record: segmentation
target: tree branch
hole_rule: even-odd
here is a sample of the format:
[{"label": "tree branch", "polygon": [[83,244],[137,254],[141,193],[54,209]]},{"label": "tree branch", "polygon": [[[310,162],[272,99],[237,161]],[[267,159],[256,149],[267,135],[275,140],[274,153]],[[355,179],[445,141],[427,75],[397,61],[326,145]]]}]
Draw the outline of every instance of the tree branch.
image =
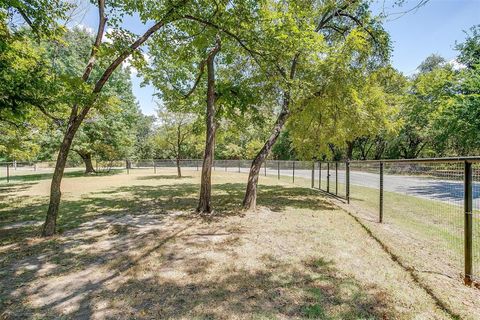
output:
[{"label": "tree branch", "polygon": [[351,5],[352,5],[359,1],[357,0],[349,0],[351,1],[347,1],[344,5],[339,8],[335,9],[332,13],[328,15],[324,15],[317,26],[315,30],[315,32],[319,32],[326,24],[336,16],[337,16]]},{"label": "tree branch", "polygon": [[13,126],[17,128],[18,130],[21,126],[21,124],[16,123],[8,119],[7,119],[0,117],[0,121],[3,122],[4,122]]},{"label": "tree branch", "polygon": [[62,125],[64,121],[65,120],[56,117],[51,114],[42,106],[37,106],[37,110],[38,108],[41,112],[43,114],[47,117],[54,121],[57,125]]},{"label": "tree branch", "polygon": [[184,96],[184,99],[186,99],[194,92],[200,81],[202,76],[203,76],[206,62],[206,60],[202,60],[199,66],[199,73],[193,86]]},{"label": "tree branch", "polygon": [[91,73],[96,60],[96,56],[103,37],[107,20],[105,16],[105,0],[98,0],[99,22],[96,38],[92,48],[88,62],[82,77],[82,81],[87,81]]},{"label": "tree branch", "polygon": [[357,18],[350,14],[346,13],[339,13],[340,16],[347,17],[354,21],[354,22],[365,30],[370,36],[374,42],[378,44],[378,42],[377,40],[371,31],[363,25],[363,23]]},{"label": "tree branch", "polygon": [[[92,92],[94,96],[93,101],[83,108],[80,113],[79,118],[83,120],[95,102],[99,94],[106,83],[112,74],[121,63],[127,58],[147,40],[148,40],[150,36],[164,26],[167,22],[171,15],[173,15],[178,7],[184,5],[187,0],[183,0],[177,5],[171,7],[165,15],[162,20],[156,23],[151,27],[141,36],[135,41],[126,49],[106,68],[104,72],[100,78],[96,83]],[[105,0],[98,0],[103,1]]]},{"label": "tree branch", "polygon": [[24,10],[19,7],[15,7],[16,9],[20,14],[25,21],[35,33],[36,29],[35,31],[34,26],[33,22],[28,16],[25,12]]},{"label": "tree branch", "polygon": [[226,34],[237,41],[237,42],[241,47],[252,55],[252,57],[255,55],[262,55],[261,53],[248,47],[242,39],[238,36],[232,32],[210,21],[204,20],[200,18],[190,15],[184,15],[183,18],[201,23],[202,24],[212,27]]}]

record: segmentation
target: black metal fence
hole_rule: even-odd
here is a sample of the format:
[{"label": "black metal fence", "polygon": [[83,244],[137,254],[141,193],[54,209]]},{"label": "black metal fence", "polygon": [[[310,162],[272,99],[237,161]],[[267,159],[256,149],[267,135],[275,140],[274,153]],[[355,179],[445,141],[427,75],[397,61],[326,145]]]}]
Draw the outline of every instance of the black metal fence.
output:
[{"label": "black metal fence", "polygon": [[455,158],[367,161],[354,161],[343,163],[318,163],[320,188],[331,194],[339,195],[338,186],[345,190],[345,199],[359,217],[378,223],[377,231],[399,255],[406,258],[408,265],[417,270],[423,270],[452,277],[462,274],[466,284],[480,281],[480,157]]},{"label": "black metal fence", "polygon": [[[461,274],[467,284],[480,281],[480,157],[459,158],[335,162],[289,161],[267,160],[259,173],[263,176],[294,184],[298,186],[317,189],[336,197],[347,203],[359,217],[374,223],[382,237],[391,247],[396,248],[399,256],[405,257],[408,264],[419,270],[426,270],[455,277]],[[126,173],[150,171],[155,173],[163,168],[174,168],[177,161],[170,159],[92,161],[96,171],[107,171],[118,170]],[[0,164],[0,183],[4,182],[21,181],[26,176],[34,174],[52,174],[55,162],[10,162]],[[251,160],[215,160],[213,168],[214,172],[249,173]],[[181,159],[180,164],[182,170],[201,171],[202,159]],[[81,163],[67,163],[66,172],[81,172],[83,168]]]}]

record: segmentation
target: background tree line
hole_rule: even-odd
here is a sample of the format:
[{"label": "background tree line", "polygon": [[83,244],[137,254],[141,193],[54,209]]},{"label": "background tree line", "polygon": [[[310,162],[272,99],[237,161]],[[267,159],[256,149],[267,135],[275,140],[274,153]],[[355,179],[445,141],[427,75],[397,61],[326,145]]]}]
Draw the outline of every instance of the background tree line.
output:
[{"label": "background tree line", "polygon": [[[352,118],[350,123],[319,124],[315,132],[304,131],[305,119],[289,124],[272,149],[270,158],[282,160],[322,158],[341,159],[384,159],[473,155],[480,154],[480,98],[480,35],[478,25],[468,30],[466,41],[456,44],[458,55],[454,61],[446,61],[443,57],[433,54],[424,60],[413,75],[407,77],[389,65],[373,75],[369,86],[380,86],[386,106],[382,104],[383,113],[371,118],[368,124],[358,122],[359,118]],[[72,162],[85,162],[87,173],[94,168],[88,166],[89,159],[101,160],[171,158],[189,159],[201,157],[204,125],[199,114],[170,113],[164,105],[159,103],[157,116],[146,116],[141,113],[132,91],[129,68],[122,68],[112,83],[112,93],[117,96],[104,104],[105,111],[99,111],[85,123],[70,156]],[[51,44],[37,44],[30,39],[19,42],[13,40],[7,50],[2,53],[2,70],[7,71],[7,66],[15,65],[17,76],[32,80],[24,93],[19,92],[14,79],[4,73],[2,79],[3,92],[15,89],[18,96],[23,94],[35,96],[37,100],[45,99],[45,82],[50,80],[39,68],[39,63],[52,64],[59,73],[75,72],[67,69],[78,69],[93,36],[84,29],[75,28],[67,31],[62,42]],[[16,101],[5,101],[1,111],[0,160],[53,161],[60,140],[61,128],[55,121],[38,109],[9,109],[7,105]],[[215,159],[252,159],[267,137],[267,126],[258,126],[244,119],[224,119],[216,141]],[[178,117],[185,117],[185,137],[176,152],[171,146],[178,142],[171,127]],[[348,137],[348,132],[344,132],[339,140],[341,128],[351,130],[354,135],[353,139]],[[358,125],[368,132],[359,134],[360,130],[352,130],[352,125]],[[311,153],[311,145],[315,145],[321,152]],[[264,125],[270,120],[268,115],[264,115]],[[22,63],[13,60],[22,58]],[[35,63],[37,68],[29,68]]]}]

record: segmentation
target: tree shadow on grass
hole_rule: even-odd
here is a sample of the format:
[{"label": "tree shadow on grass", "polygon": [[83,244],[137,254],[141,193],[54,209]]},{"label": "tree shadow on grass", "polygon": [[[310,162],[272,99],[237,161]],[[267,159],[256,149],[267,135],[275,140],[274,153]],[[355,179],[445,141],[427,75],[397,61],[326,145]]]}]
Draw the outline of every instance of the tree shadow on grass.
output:
[{"label": "tree shadow on grass", "polygon": [[[114,189],[87,195],[77,200],[62,200],[58,225],[61,236],[48,239],[36,239],[48,205],[48,197],[31,198],[11,208],[0,208],[0,241],[2,252],[0,260],[0,297],[0,309],[14,311],[8,314],[7,318],[18,312],[18,317],[27,316],[37,312],[58,317],[59,313],[50,314],[50,309],[69,299],[81,300],[78,316],[88,318],[89,308],[94,292],[108,299],[115,295],[105,287],[106,282],[116,277],[139,262],[138,257],[132,261],[128,253],[148,246],[144,242],[149,239],[158,243],[150,252],[157,250],[170,238],[164,235],[172,232],[171,226],[163,220],[179,212],[184,224],[195,222],[201,223],[214,220],[191,214],[197,203],[198,183],[177,183],[172,185],[118,187]],[[131,279],[125,286],[125,292],[135,294],[135,290],[151,292],[169,301],[166,308],[152,309],[159,313],[175,317],[174,311],[187,316],[187,311],[199,304],[207,305],[218,302],[223,295],[230,300],[225,307],[226,313],[243,312],[253,304],[251,312],[282,314],[295,313],[308,315],[320,312],[317,307],[297,306],[291,310],[287,306],[290,302],[280,305],[270,303],[270,307],[264,309],[263,304],[275,298],[277,282],[268,279],[268,273],[251,274],[245,271],[228,274],[228,279],[217,282],[203,282],[192,290],[190,285],[171,283],[157,283],[144,280]],[[114,276],[97,282],[91,280],[66,296],[33,310],[24,300],[26,296],[50,290],[46,284],[36,288],[36,292],[26,292],[28,285],[45,277],[59,277],[84,270],[104,266],[110,267]],[[278,212],[289,208],[323,210],[334,209],[316,192],[302,187],[269,186],[261,185],[257,204]],[[216,210],[213,217],[220,219],[226,215],[239,214],[245,185],[240,183],[214,184],[212,201]],[[189,274],[202,274],[202,268],[208,268],[209,262],[197,259],[188,262]],[[247,296],[239,300],[234,297],[250,291],[248,283],[258,283],[257,291],[266,290],[271,293],[257,297]],[[103,230],[108,230],[109,249],[97,252],[81,249],[104,242],[105,234],[97,234]],[[133,310],[145,306],[149,308],[149,299],[131,303]],[[155,225],[163,226],[146,233],[137,232]],[[183,300],[168,298],[169,294],[175,296],[185,295]],[[201,317],[216,317],[209,311]],[[166,288],[156,293],[154,287]],[[236,284],[237,289],[230,288],[228,284]],[[200,294],[200,299],[193,299]]]},{"label": "tree shadow on grass", "polygon": [[[131,278],[113,292],[100,287],[96,294],[102,297],[110,297],[115,294],[115,299],[125,302],[122,308],[108,310],[114,317],[123,318],[141,314],[141,318],[149,318],[182,319],[186,318],[207,319],[218,319],[241,318],[245,319],[272,318],[333,319],[383,319],[391,317],[382,294],[373,295],[366,292],[359,283],[351,279],[338,277],[335,268],[327,264],[321,259],[305,262],[306,268],[297,269],[288,267],[279,262],[270,265],[279,276],[273,274],[268,270],[250,271],[245,269],[235,270],[225,270],[223,277],[204,281],[186,281],[186,283],[171,281],[163,281],[154,277],[140,280]],[[90,317],[95,307],[91,300],[85,300],[86,304],[84,308],[80,308],[78,315]],[[193,259],[185,264],[198,264],[197,260]]]},{"label": "tree shadow on grass", "polygon": [[[50,180],[53,176],[53,171],[48,173],[35,173],[19,174],[11,175],[9,178],[10,184],[16,184],[26,182],[35,182],[43,180]],[[99,171],[93,174],[85,174],[84,169],[64,172],[63,178],[88,177],[109,176],[121,173],[124,169],[113,169],[109,171]],[[0,178],[0,183],[7,183],[7,178],[4,176]]]},{"label": "tree shadow on grass", "polygon": [[[58,229],[60,233],[75,228],[88,221],[101,216],[115,214],[148,214],[159,215],[168,214],[174,211],[193,213],[198,201],[198,185],[194,183],[177,183],[173,185],[145,186],[124,186],[88,195],[78,200],[62,200],[60,207],[60,214],[58,220]],[[48,206],[48,198],[40,197],[36,199],[31,199],[23,206],[0,208],[0,243],[4,245],[21,241],[30,236],[36,236],[40,232],[38,224],[32,226],[31,222],[42,222]],[[322,198],[316,191],[300,187],[292,187],[263,185],[259,188],[257,204],[276,212],[283,212],[286,208],[320,210],[334,210],[333,206]],[[209,220],[229,215],[241,214],[241,204],[244,193],[244,183],[227,183],[213,185],[212,201],[215,213],[207,218]],[[20,228],[11,228],[20,222]],[[21,223],[25,223],[22,227]]]},{"label": "tree shadow on grass", "polygon": [[[269,256],[264,258],[264,267],[253,271],[236,267],[230,263],[220,264],[221,272],[210,273],[211,266],[218,262],[202,256],[202,250],[191,252],[191,243],[197,243],[201,236],[191,229],[195,222],[169,226],[169,221],[156,217],[140,215],[128,219],[100,218],[69,233],[63,239],[55,238],[37,245],[28,256],[18,257],[4,268],[0,276],[2,284],[0,306],[6,318],[32,318],[34,314],[38,317],[88,319],[100,315],[109,318],[164,318],[173,319],[196,318],[207,319],[260,318],[368,319],[390,318],[385,298],[378,289],[372,287],[366,288],[355,280],[340,275],[333,264],[320,256],[295,266]],[[42,301],[35,306],[26,302],[26,296]],[[168,270],[173,270],[186,276],[169,278]],[[207,250],[218,251],[223,244],[209,244]],[[55,266],[44,273],[38,272],[46,267],[47,263]],[[90,233],[93,229],[110,230],[101,234]],[[97,250],[106,240],[111,246],[102,250]],[[103,269],[108,271],[95,275],[95,269]],[[236,247],[238,242],[227,242],[229,247]],[[29,288],[28,283],[40,282]]]}]

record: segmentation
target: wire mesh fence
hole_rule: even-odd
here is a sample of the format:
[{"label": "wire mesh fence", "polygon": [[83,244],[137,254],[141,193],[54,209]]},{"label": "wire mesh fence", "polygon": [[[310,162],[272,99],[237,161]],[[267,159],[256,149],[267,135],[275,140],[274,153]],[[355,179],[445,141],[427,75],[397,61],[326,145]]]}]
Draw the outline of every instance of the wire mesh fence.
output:
[{"label": "wire mesh fence", "polygon": [[383,222],[388,226],[392,226],[408,239],[409,245],[402,248],[399,244],[402,240],[392,234],[391,239],[408,259],[410,264],[419,270],[426,270],[454,277],[461,273],[463,262],[464,213],[463,208],[464,197],[463,184],[463,163],[440,162],[428,163],[397,163],[389,162],[384,164],[383,185],[384,194],[383,207]]},{"label": "wire mesh fence", "polygon": [[[381,237],[403,257],[409,265],[418,270],[425,270],[454,277],[467,274],[475,281],[480,281],[480,162],[476,161],[466,161],[455,159],[436,159],[436,161],[373,161],[327,162],[266,160],[260,170],[260,176],[274,178],[281,182],[301,187],[318,189],[346,200],[351,205],[358,216],[372,222],[379,222]],[[146,159],[101,160],[92,159],[92,164],[97,172],[117,172],[129,174],[155,173],[166,168],[170,170],[179,166],[181,170],[202,171],[202,159]],[[50,177],[54,170],[55,162],[9,162],[0,164],[0,183],[30,181],[35,177]],[[252,161],[240,159],[238,160],[214,160],[213,167],[214,172],[249,174]],[[64,173],[72,175],[82,174],[85,170],[84,163],[68,162]],[[471,167],[470,180],[467,179],[466,170],[468,163]]]},{"label": "wire mesh fence", "polygon": [[350,204],[356,208],[358,213],[369,220],[376,221],[379,219],[380,174],[379,176],[380,167],[379,163],[361,162],[352,162],[349,164],[350,168],[349,176],[350,174]]},{"label": "wire mesh fence", "polygon": [[463,274],[467,283],[471,279],[478,280],[480,265],[480,253],[479,204],[480,192],[478,159],[430,159],[418,160],[354,161],[350,163],[350,203],[357,209],[356,214],[363,218],[382,223],[383,228],[377,228],[383,238],[410,267],[416,270],[432,272],[453,277]]}]

